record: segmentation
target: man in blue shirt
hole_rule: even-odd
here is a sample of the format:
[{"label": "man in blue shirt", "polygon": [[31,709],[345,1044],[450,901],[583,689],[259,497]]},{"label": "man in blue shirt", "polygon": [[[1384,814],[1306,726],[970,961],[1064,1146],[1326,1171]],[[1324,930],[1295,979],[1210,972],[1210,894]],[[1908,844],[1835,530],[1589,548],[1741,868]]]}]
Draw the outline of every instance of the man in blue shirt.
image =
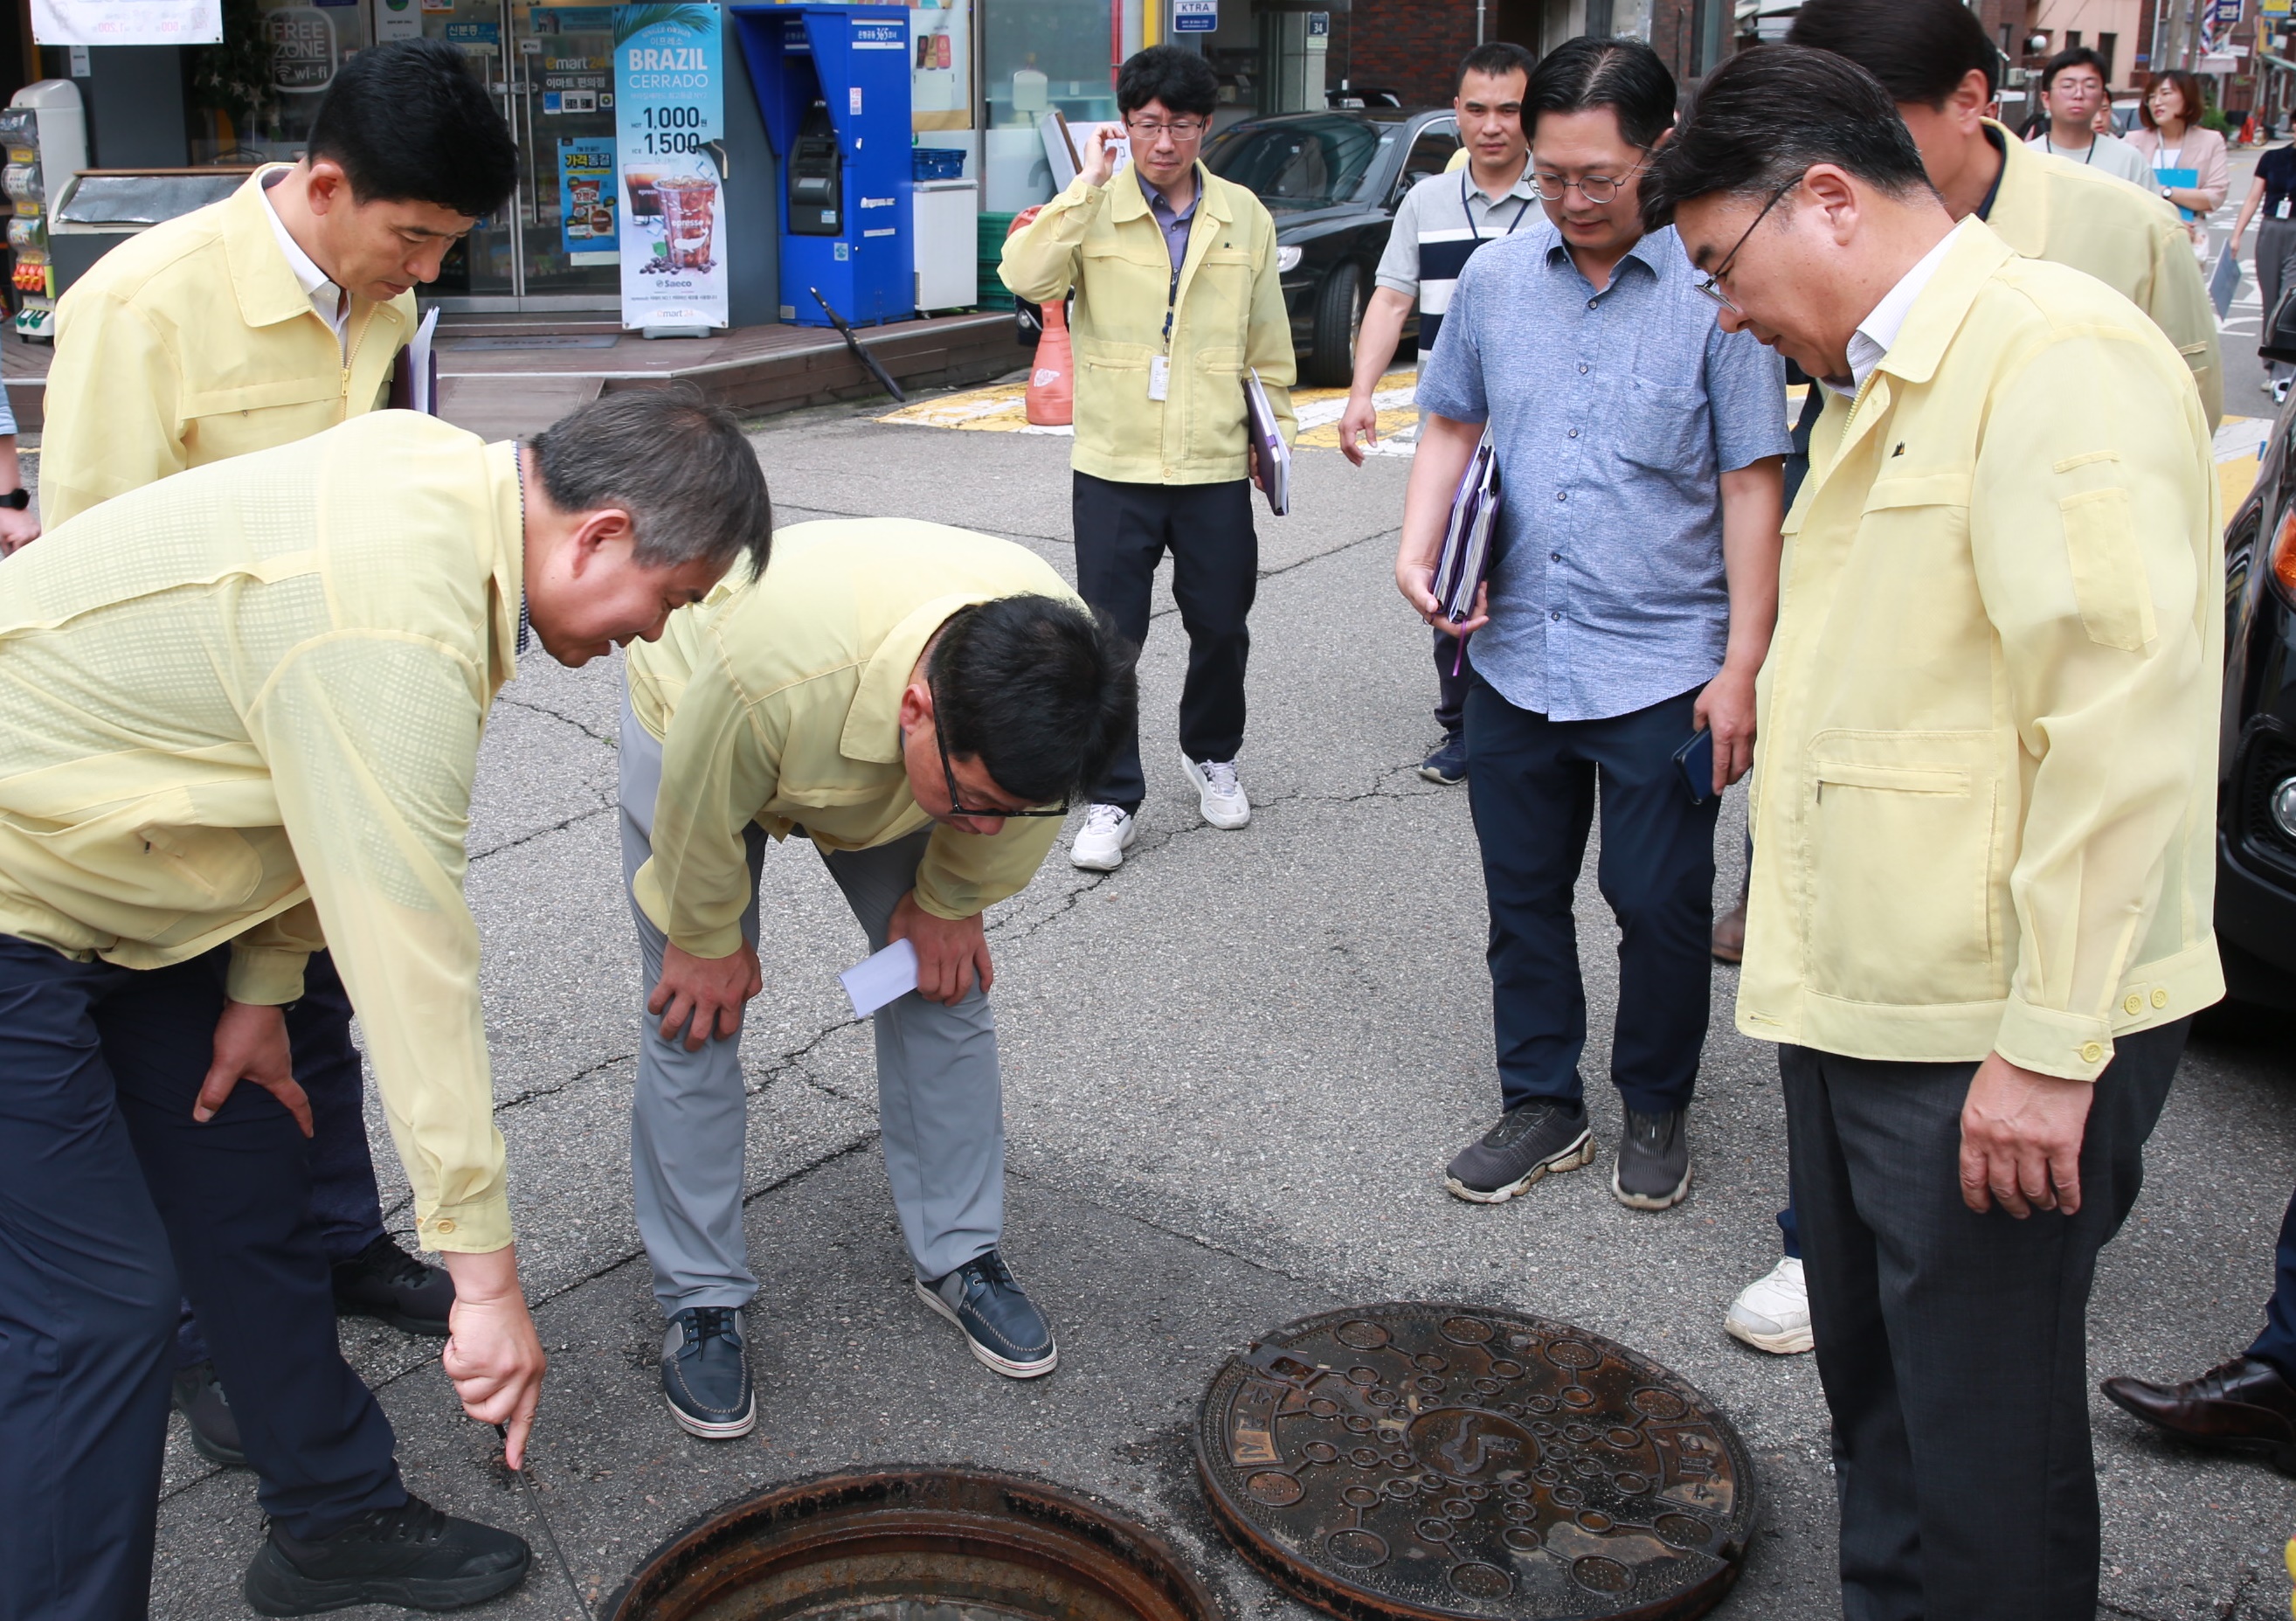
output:
[{"label": "man in blue shirt", "polygon": [[[1471,635],[1465,722],[1471,802],[1485,871],[1503,1117],[1450,1162],[1445,1185],[1461,1199],[1497,1204],[1595,1156],[1578,1065],[1587,1032],[1571,901],[1599,792],[1603,827],[1598,880],[1623,929],[1611,1070],[1627,1113],[1611,1187],[1622,1204],[1658,1211],[1680,1202],[1692,1180],[1685,1118],[1708,1025],[1714,827],[1721,789],[1751,766],[1755,680],[1775,618],[1786,432],[1782,363],[1747,335],[1722,333],[1672,230],[1641,234],[1638,176],[1674,117],[1675,81],[1646,45],[1581,37],[1541,60],[1526,94],[1533,179],[1548,222],[1485,247],[1464,267],[1417,391],[1423,424],[1409,485],[1396,576],[1406,598],[1436,628]],[[1447,622],[1429,589],[1450,499],[1488,423],[1504,489],[1495,560],[1482,600],[1462,624]],[[1674,755],[1701,728],[1712,731],[1713,769],[1696,802]]]}]

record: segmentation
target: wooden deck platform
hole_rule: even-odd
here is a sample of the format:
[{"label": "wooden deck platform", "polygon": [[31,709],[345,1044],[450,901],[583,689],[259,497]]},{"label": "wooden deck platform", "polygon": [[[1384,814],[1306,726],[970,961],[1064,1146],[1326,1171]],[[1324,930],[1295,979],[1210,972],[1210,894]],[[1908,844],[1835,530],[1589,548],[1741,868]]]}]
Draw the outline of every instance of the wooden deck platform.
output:
[{"label": "wooden deck platform", "polygon": [[[611,315],[441,316],[439,335],[441,416],[492,440],[534,432],[603,391],[663,387],[683,381],[746,415],[763,415],[882,392],[834,331],[784,325],[734,329],[706,338],[649,340],[623,331]],[[1009,311],[915,319],[858,331],[864,347],[903,386],[956,386],[996,377],[1026,364]],[[0,377],[22,431],[37,432],[53,349],[11,335],[0,336]]]}]

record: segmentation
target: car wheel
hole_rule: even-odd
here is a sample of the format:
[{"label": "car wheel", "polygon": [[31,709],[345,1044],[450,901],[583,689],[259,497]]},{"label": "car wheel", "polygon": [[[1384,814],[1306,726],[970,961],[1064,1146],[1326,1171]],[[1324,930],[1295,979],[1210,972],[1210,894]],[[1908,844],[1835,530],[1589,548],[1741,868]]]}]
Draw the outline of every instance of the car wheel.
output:
[{"label": "car wheel", "polygon": [[1363,313],[1362,272],[1356,263],[1341,263],[1326,278],[1316,298],[1311,349],[1305,372],[1305,382],[1319,386],[1345,387],[1352,381],[1356,340]]}]

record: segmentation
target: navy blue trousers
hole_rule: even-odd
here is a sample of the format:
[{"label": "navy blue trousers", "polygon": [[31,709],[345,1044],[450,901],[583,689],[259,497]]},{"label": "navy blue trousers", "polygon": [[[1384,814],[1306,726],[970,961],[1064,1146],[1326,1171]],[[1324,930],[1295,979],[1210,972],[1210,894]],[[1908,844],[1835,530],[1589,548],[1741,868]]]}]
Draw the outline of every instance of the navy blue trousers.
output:
[{"label": "navy blue trousers", "polygon": [[[384,1234],[378,1191],[366,1134],[361,1058],[350,1035],[351,1005],[329,953],[320,951],[308,959],[303,996],[286,1013],[293,1071],[309,1100],[315,1132],[309,1143],[309,1213],[329,1262],[348,1261]],[[178,1367],[209,1359],[209,1352],[188,1302],[184,1303],[178,1330],[176,1361]]]},{"label": "navy blue trousers", "polygon": [[1486,879],[1496,1049],[1504,1108],[1511,1110],[1539,1098],[1579,1098],[1587,1021],[1572,901],[1598,803],[1602,830],[1597,883],[1623,929],[1611,1073],[1628,1107],[1659,1114],[1685,1107],[1692,1094],[1709,1022],[1714,836],[1719,797],[1693,805],[1672,754],[1692,736],[1694,691],[1613,719],[1558,722],[1513,705],[1477,673],[1465,701],[1470,801]]},{"label": "navy blue trousers", "polygon": [[223,1003],[226,950],[151,972],[71,960],[42,946],[0,934],[0,1621],[119,1621],[145,1615],[178,1295],[201,1312],[259,1485],[260,1506],[298,1538],[324,1535],[365,1511],[403,1503],[390,1425],[338,1349],[328,1263],[308,1217],[308,1146],[287,1111],[264,1090],[243,1082],[208,1124],[191,1118]]},{"label": "navy blue trousers", "polygon": [[2292,1198],[2284,1216],[2277,1241],[2275,1288],[2266,1308],[2266,1327],[2247,1354],[2272,1363],[2286,1378],[2296,1381],[2296,1198]]},{"label": "navy blue trousers", "polygon": [[1438,676],[1438,704],[1433,716],[1447,736],[1458,735],[1463,728],[1464,702],[1472,674],[1464,658],[1461,641],[1445,631],[1433,631],[1433,656]]}]

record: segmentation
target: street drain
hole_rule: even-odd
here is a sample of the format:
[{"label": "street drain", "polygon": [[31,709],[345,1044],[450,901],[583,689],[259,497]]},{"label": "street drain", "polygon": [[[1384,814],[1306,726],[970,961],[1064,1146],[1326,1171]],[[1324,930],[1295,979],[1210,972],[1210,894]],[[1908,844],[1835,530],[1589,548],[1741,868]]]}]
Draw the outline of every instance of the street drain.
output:
[{"label": "street drain", "polygon": [[664,1545],[634,1576],[610,1609],[611,1621],[1218,1621],[1221,1612],[1204,1587],[1162,1540],[1073,1493],[1021,1478],[959,1470],[906,1469],[829,1477],[783,1487],[726,1507]]}]

